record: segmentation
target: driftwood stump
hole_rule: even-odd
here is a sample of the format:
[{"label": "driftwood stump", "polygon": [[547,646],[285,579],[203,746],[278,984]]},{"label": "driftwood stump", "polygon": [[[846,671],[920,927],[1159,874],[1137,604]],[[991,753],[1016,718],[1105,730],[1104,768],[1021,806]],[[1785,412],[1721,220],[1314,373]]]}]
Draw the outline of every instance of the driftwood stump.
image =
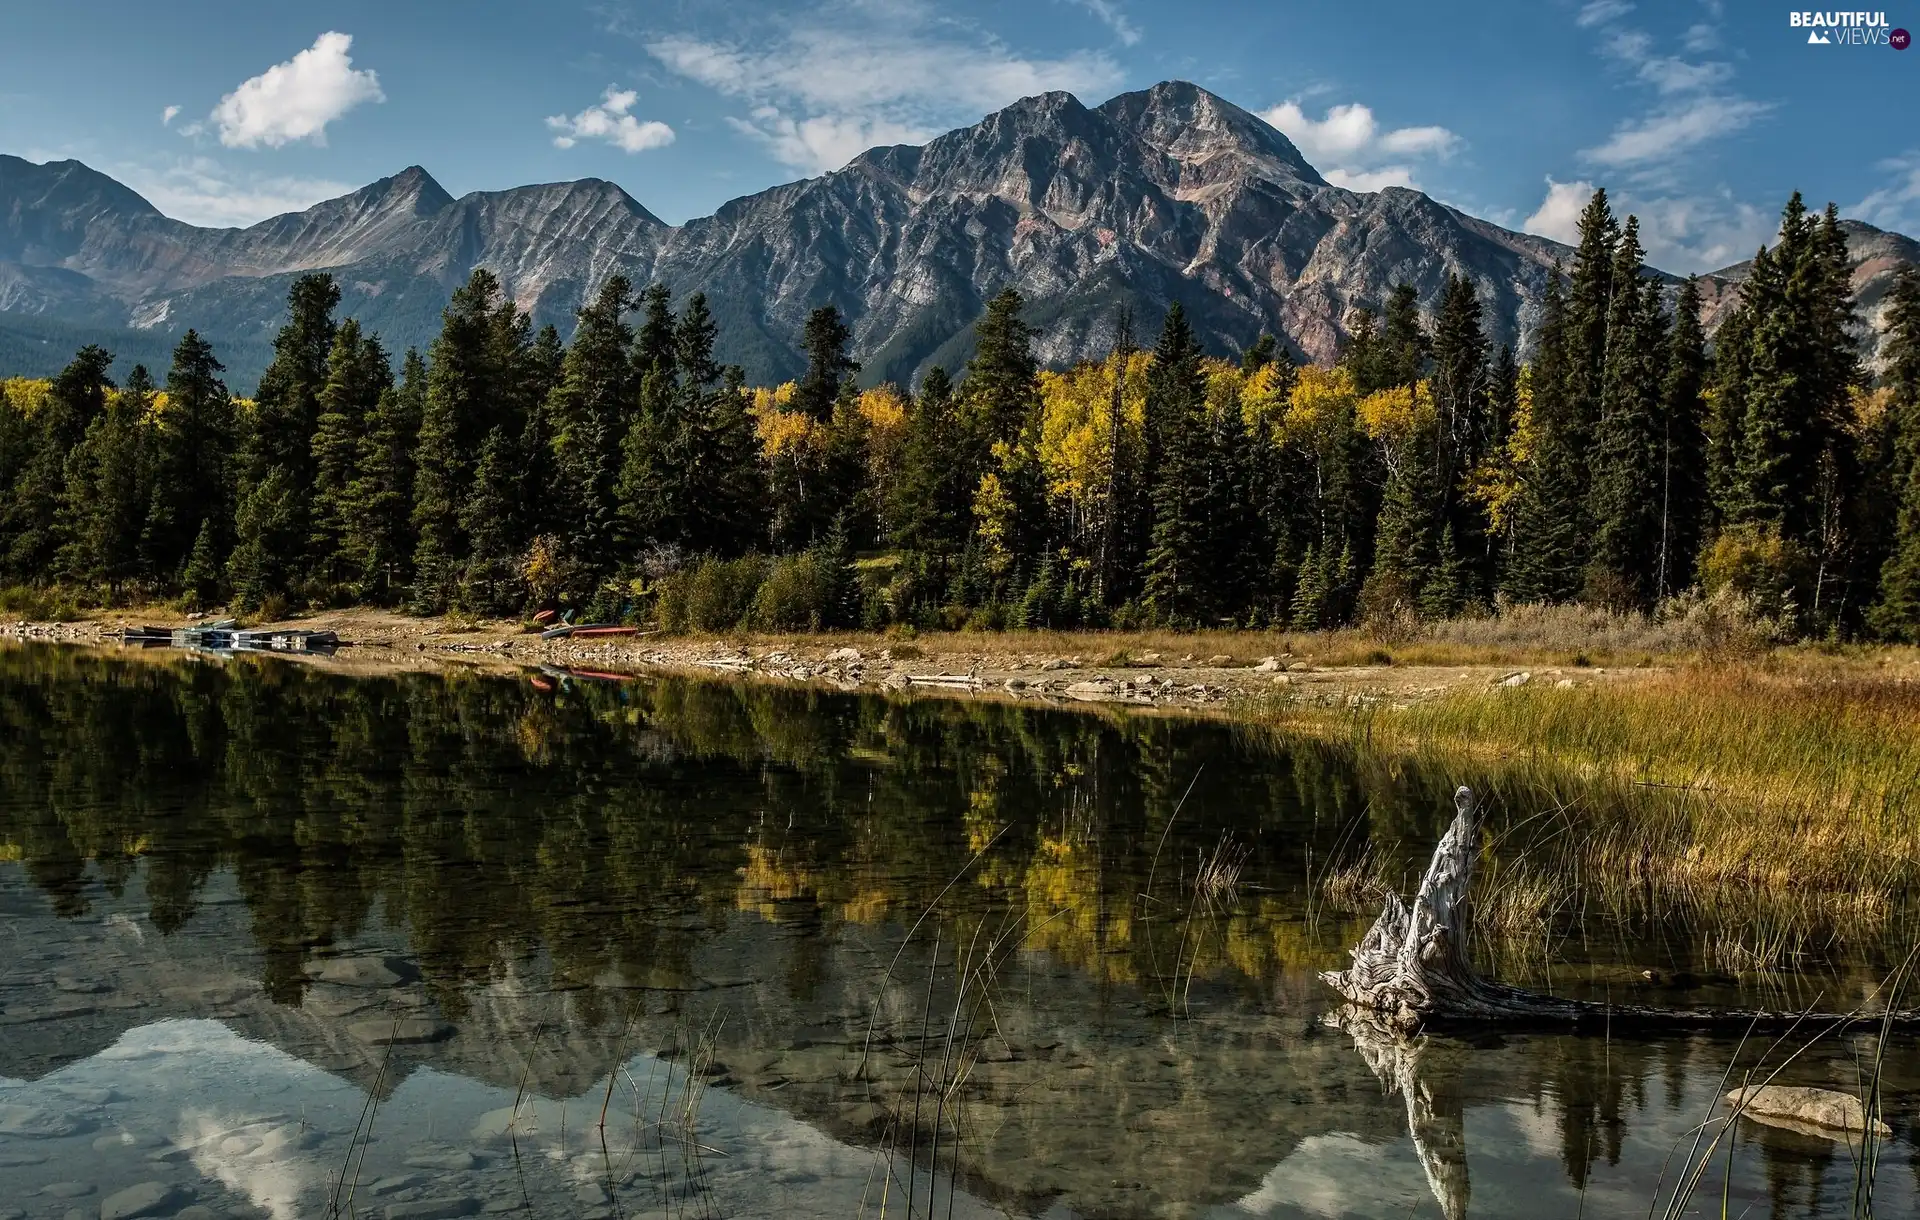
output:
[{"label": "driftwood stump", "polygon": [[1455,792],[1456,818],[1440,841],[1411,906],[1389,893],[1381,914],[1357,947],[1349,951],[1353,961],[1346,970],[1325,972],[1320,977],[1354,1007],[1408,1035],[1435,1021],[1592,1025],[1686,1025],[1743,1024],[1763,1028],[1850,1021],[1920,1025],[1920,1010],[1850,1014],[1712,1009],[1673,1009],[1583,1001],[1542,995],[1483,978],[1474,970],[1467,954],[1467,898],[1472,878],[1478,832],[1476,798],[1464,785]]}]

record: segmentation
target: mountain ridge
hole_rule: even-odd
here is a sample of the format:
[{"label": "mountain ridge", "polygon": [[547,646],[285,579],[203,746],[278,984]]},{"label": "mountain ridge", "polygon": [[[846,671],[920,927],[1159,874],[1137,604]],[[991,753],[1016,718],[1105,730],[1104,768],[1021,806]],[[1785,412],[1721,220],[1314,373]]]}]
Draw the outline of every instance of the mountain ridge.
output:
[{"label": "mountain ridge", "polygon": [[[0,332],[14,316],[173,335],[190,326],[256,352],[280,325],[286,287],[297,274],[328,269],[342,282],[343,305],[397,350],[429,339],[450,291],[477,266],[489,267],[536,320],[570,332],[573,314],[612,273],[707,295],[722,328],[721,355],[763,382],[794,375],[805,313],[828,301],[847,314],[867,380],[910,381],[933,363],[956,365],[971,351],[971,325],[991,295],[1010,285],[1027,296],[1042,361],[1056,365],[1103,352],[1114,342],[1115,305],[1129,303],[1143,336],[1177,300],[1210,347],[1229,351],[1272,329],[1306,358],[1331,359],[1356,307],[1379,307],[1392,284],[1410,282],[1429,311],[1450,273],[1465,275],[1481,294],[1492,339],[1524,347],[1536,324],[1547,275],[1569,248],[1468,215],[1407,187],[1360,193],[1328,183],[1286,136],[1252,113],[1190,82],[1170,81],[1089,107],[1067,92],[1034,95],[925,143],[868,148],[838,170],[729,200],[710,215],[667,225],[616,183],[590,178],[452,195],[419,164],[312,207],[234,229],[201,228],[165,216],[139,193],[76,160],[36,164],[0,155]],[[1877,302],[1898,266],[1920,259],[1913,240],[1852,221],[1857,288]],[[1710,324],[1738,298],[1739,264],[1705,276]]]}]

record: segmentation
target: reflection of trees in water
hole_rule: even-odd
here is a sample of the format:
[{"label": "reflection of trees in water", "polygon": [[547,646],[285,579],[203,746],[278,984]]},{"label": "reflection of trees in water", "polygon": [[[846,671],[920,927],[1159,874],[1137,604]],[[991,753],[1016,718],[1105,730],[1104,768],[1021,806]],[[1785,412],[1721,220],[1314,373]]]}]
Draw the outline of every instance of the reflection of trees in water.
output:
[{"label": "reflection of trees in water", "polygon": [[[782,985],[799,1002],[829,987],[836,924],[909,924],[978,853],[980,861],[941,903],[945,944],[1024,918],[1025,940],[1105,985],[1147,990],[1180,968],[1261,990],[1273,1013],[1303,1013],[1319,999],[1303,974],[1354,941],[1353,927],[1305,920],[1305,880],[1339,841],[1430,838],[1447,809],[1445,780],[1404,766],[1357,767],[1336,750],[1278,748],[1263,735],[1220,725],[1057,712],[1004,704],[885,700],[754,685],[661,679],[543,693],[502,677],[405,675],[356,680],[265,659],[216,664],[0,647],[0,859],[14,856],[63,916],[83,913],[89,884],[120,888],[143,863],[153,922],[164,933],[188,927],[201,886],[219,868],[235,872],[273,998],[298,1001],[311,957],[383,915],[405,924],[415,964],[443,1011],[457,1021],[473,988],[540,948],[583,1023],[611,1020],[632,989],[691,986],[696,950],[714,927],[749,912],[790,932]],[[1508,1063],[1496,1091],[1553,1108],[1567,1180],[1583,1188],[1596,1164],[1618,1162],[1625,1123],[1657,1080],[1672,1111],[1689,1077],[1719,1074],[1724,1045],[1543,1037]],[[1401,1095],[1437,1197],[1466,1202],[1463,1096],[1457,1050],[1367,1060]],[[1247,890],[1195,938],[1182,925],[1194,868],[1226,829],[1250,850]],[[1769,1151],[1776,1198],[1808,1199],[1820,1178],[1806,1154]],[[1218,1134],[1241,1120],[1221,1111],[1188,1117]],[[994,1093],[978,1121],[1004,1121],[1008,1099]]]},{"label": "reflection of trees in water", "polygon": [[[1015,907],[1028,915],[1030,944],[1115,982],[1184,968],[1257,974],[1316,951],[1296,919],[1306,868],[1351,818],[1400,803],[1359,789],[1352,771],[1323,750],[1286,751],[1224,726],[1067,714],[988,703],[896,702],[752,685],[662,680],[543,693],[502,677],[408,675],[351,679],[300,666],[240,660],[227,665],[18,648],[0,651],[0,718],[8,791],[0,832],[63,913],[79,913],[88,866],[116,889],[144,858],[154,920],[166,932],[186,925],[199,887],[217,866],[236,870],[274,996],[297,1001],[311,953],[358,931],[376,907],[405,920],[421,973],[454,1013],[464,985],[486,978],[509,945],[544,944],[565,978],[683,979],[702,920],[749,908],[785,922],[910,919],[984,847],[979,869],[944,904],[952,918],[977,921]],[[1196,950],[1172,918],[1199,857],[1227,827],[1248,844],[1268,892],[1240,904]],[[1160,906],[1143,911],[1140,894],[1152,869]],[[1195,792],[1160,849],[1169,818],[1191,784]],[[812,967],[796,960],[793,986],[806,989]]]}]

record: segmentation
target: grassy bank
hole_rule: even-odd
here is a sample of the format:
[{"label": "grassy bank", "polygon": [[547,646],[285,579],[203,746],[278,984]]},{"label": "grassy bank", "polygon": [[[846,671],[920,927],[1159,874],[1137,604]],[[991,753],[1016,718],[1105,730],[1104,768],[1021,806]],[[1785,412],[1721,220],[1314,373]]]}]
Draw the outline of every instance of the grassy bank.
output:
[{"label": "grassy bank", "polygon": [[[1714,955],[1728,968],[1773,966],[1822,942],[1879,936],[1920,891],[1920,666],[1912,654],[1881,651],[1865,658],[1789,652],[1755,665],[1683,667],[1633,683],[1560,689],[1544,684],[1453,693],[1411,705],[1336,712],[1275,701],[1261,710],[1262,721],[1281,728],[1351,736],[1357,750],[1381,766],[1412,757],[1492,793],[1499,811],[1479,894],[1490,923],[1513,933],[1544,927],[1573,907],[1603,906],[1615,915],[1695,918],[1718,938]],[[1349,892],[1379,888],[1361,864],[1332,881]]]}]

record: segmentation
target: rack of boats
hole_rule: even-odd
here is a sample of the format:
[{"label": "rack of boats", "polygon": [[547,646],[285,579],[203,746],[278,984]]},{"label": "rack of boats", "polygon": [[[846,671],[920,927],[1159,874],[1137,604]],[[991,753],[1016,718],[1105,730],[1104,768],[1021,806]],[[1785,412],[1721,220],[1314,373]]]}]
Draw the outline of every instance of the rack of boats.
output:
[{"label": "rack of boats", "polygon": [[342,643],[336,632],[281,629],[242,630],[234,619],[222,619],[179,628],[144,626],[124,628],[120,635],[122,642],[146,647],[167,646],[226,652],[262,651],[270,652],[330,653]]}]

